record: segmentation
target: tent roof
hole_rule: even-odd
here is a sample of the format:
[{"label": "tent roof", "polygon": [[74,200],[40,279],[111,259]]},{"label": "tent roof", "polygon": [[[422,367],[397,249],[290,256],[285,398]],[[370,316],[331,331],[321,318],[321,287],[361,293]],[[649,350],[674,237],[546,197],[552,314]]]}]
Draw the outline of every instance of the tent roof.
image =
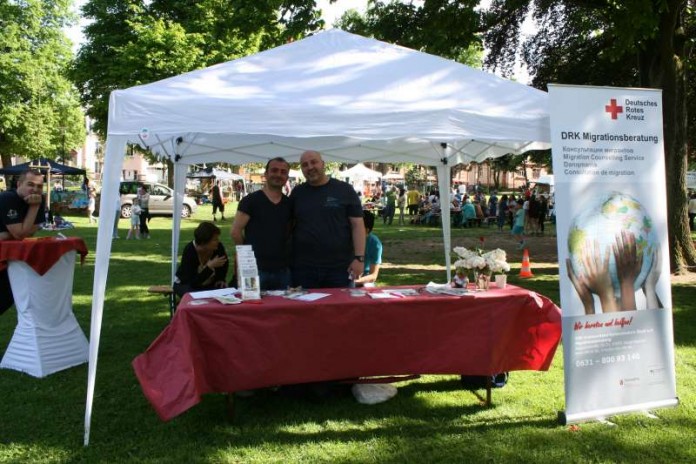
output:
[{"label": "tent roof", "polygon": [[86,170],[62,164],[46,158],[38,158],[40,159],[0,169],[0,174],[16,175],[20,174],[30,168],[30,166],[41,166],[42,170],[46,169],[49,165],[51,169],[51,174],[56,175],[86,175]]},{"label": "tent roof", "polygon": [[123,135],[163,156],[168,156],[185,164],[219,161],[236,163],[264,162],[271,157],[280,156],[295,162],[305,149],[319,150],[327,161],[354,162],[358,161],[411,162],[429,165],[439,164],[442,157],[441,143],[448,143],[450,164],[482,160],[488,157],[549,147],[549,125],[546,93],[446,59],[337,30],[332,29],[301,40],[250,56],[149,84],[112,92],[109,109],[109,135]]}]

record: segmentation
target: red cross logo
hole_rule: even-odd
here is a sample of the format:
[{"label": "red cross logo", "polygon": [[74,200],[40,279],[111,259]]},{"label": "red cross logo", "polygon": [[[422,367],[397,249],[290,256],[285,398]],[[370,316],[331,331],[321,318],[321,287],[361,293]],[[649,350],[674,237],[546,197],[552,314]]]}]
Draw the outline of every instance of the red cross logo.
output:
[{"label": "red cross logo", "polygon": [[623,113],[623,107],[618,105],[616,99],[610,99],[610,104],[605,106],[605,112],[610,113],[611,113],[611,117],[614,121],[618,118],[618,114]]}]

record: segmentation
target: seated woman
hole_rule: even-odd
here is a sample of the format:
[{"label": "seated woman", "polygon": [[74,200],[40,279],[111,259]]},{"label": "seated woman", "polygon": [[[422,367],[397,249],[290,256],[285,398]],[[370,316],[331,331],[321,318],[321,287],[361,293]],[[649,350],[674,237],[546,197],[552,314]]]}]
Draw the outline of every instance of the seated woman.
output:
[{"label": "seated woman", "polygon": [[460,225],[463,227],[472,227],[477,219],[476,208],[468,197],[462,207],[462,220]]},{"label": "seated woman", "polygon": [[211,222],[203,222],[194,230],[194,240],[186,245],[183,251],[180,265],[176,273],[176,280],[173,287],[175,293],[180,297],[189,292],[203,290],[208,290],[225,287],[228,268],[228,258],[224,247],[220,241],[220,229]]},{"label": "seated woman", "polygon": [[364,260],[364,272],[355,282],[357,286],[374,287],[377,279],[382,259],[382,244],[378,237],[372,233],[375,219],[374,215],[368,211],[363,211],[366,234],[366,244]]}]

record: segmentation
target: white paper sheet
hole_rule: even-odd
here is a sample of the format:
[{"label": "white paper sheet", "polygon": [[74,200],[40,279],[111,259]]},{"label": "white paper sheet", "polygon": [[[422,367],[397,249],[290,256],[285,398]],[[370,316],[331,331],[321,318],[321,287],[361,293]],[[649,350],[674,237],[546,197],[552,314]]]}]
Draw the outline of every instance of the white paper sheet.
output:
[{"label": "white paper sheet", "polygon": [[194,292],[189,293],[192,298],[195,299],[209,298],[227,296],[231,296],[238,292],[237,288],[230,287],[226,288]]},{"label": "white paper sheet", "polygon": [[330,296],[330,294],[320,293],[305,293],[307,294],[302,294],[298,296],[293,296],[295,297],[289,296],[288,298],[295,300],[304,301],[315,301],[322,298]]}]

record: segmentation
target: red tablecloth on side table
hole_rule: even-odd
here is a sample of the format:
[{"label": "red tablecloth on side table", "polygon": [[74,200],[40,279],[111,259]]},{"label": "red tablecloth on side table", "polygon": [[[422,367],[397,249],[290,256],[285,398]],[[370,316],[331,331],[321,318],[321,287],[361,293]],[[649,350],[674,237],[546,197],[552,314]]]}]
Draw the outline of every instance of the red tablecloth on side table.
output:
[{"label": "red tablecloth on side table", "polygon": [[293,301],[280,297],[264,297],[260,304],[223,305],[210,300],[208,304],[191,305],[189,295],[183,298],[171,323],[146,351],[134,359],[133,366],[144,393],[162,420],[168,420],[197,404],[204,393],[237,391],[277,385],[383,375],[420,374],[455,374],[488,375],[510,370],[547,370],[552,360],[561,334],[560,311],[548,298],[521,288],[510,286],[458,297],[421,293],[417,296],[395,299],[372,299],[368,297],[352,297],[346,290],[334,289],[316,290],[332,295],[314,302]]},{"label": "red tablecloth on side table", "polygon": [[62,239],[48,237],[39,239],[12,240],[0,241],[0,270],[7,268],[7,262],[12,260],[25,262],[36,271],[39,275],[43,275],[66,253],[75,249],[81,256],[81,263],[84,264],[84,259],[88,252],[85,242],[81,238],[73,237]]}]

